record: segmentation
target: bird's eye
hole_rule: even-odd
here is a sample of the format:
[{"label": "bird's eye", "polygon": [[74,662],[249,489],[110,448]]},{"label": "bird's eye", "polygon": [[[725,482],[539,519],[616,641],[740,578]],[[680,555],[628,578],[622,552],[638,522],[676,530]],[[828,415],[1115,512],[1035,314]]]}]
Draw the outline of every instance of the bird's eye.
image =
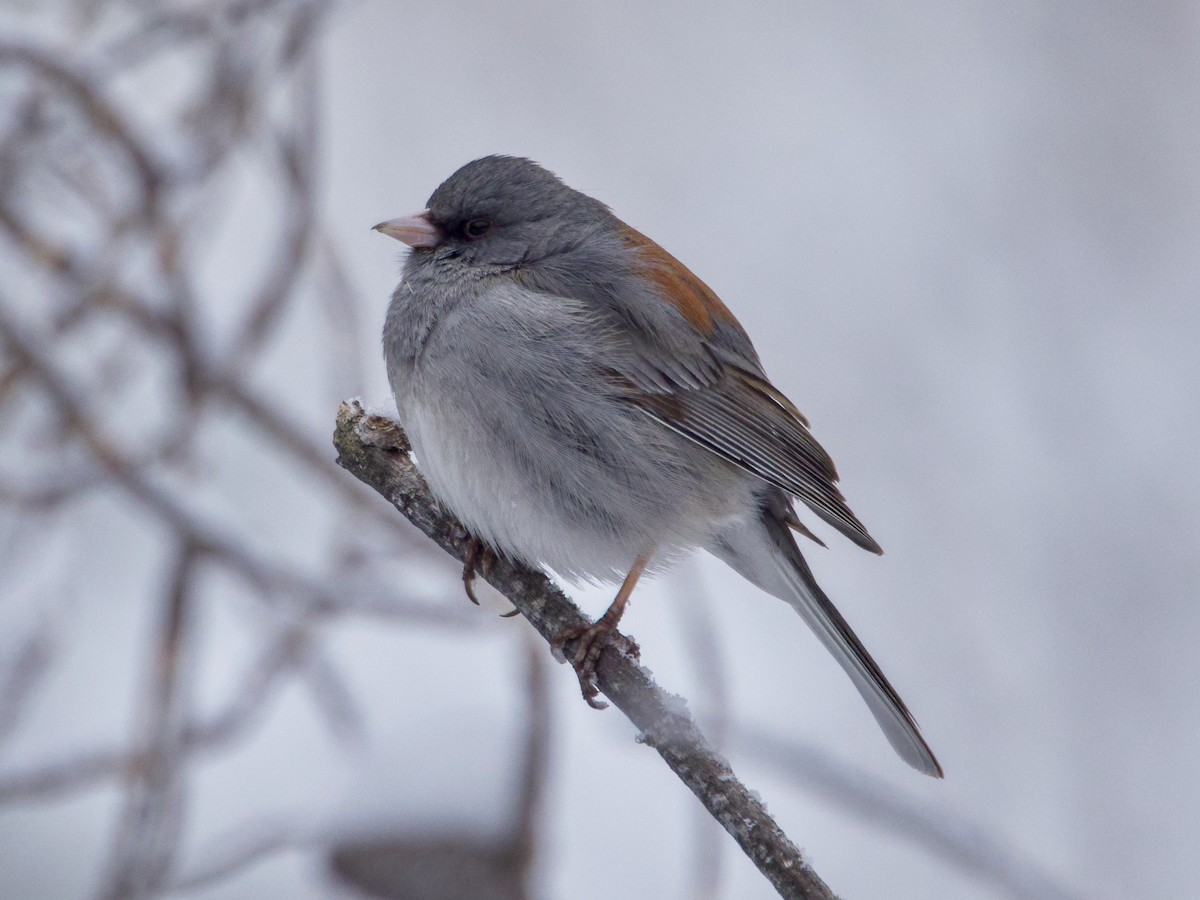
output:
[{"label": "bird's eye", "polygon": [[486,218],[477,218],[468,221],[463,228],[463,232],[466,237],[473,240],[480,238],[489,232],[492,227],[492,221]]}]

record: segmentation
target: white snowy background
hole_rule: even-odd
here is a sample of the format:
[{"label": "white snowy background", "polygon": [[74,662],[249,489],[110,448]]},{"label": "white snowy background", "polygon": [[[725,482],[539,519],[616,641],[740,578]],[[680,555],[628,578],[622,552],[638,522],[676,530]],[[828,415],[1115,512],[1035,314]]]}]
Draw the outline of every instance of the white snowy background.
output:
[{"label": "white snowy background", "polygon": [[[820,4],[374,2],[338,5],[320,41],[320,212],[358,300],[366,403],[390,402],[376,338],[399,264],[398,246],[368,229],[377,221],[420,209],[433,188],[463,162],[491,152],[533,157],[661,243],[721,294],[750,333],[772,378],[803,410],[838,463],[847,499],[887,550],[878,560],[837,539],[809,554],[816,574],[906,699],[947,771],[944,783],[920,777],[895,758],[849,683],[792,612],[705,556],[639,589],[625,623],[659,682],[708,716],[723,685],[729,732],[763,732],[815,748],[955,828],[963,821],[1079,898],[1186,897],[1200,880],[1200,696],[1196,668],[1200,605],[1200,18],[1194,3]],[[522,685],[521,620],[493,622],[501,606],[474,611],[487,625],[468,633],[350,620],[320,633],[365,718],[361,742],[332,742],[302,689],[284,691],[244,743],[190,767],[182,866],[197,865],[221,836],[284,821],[325,833],[374,821],[496,828],[514,777]],[[727,838],[712,844],[694,800],[617,712],[587,709],[567,668],[553,665],[553,760],[535,871],[539,897],[689,897],[699,848],[720,846],[722,898],[767,898],[774,892]],[[132,727],[161,562],[155,535],[100,499],[54,543],[23,535],[21,565],[0,574],[2,596],[36,596],[54,572],[71,598],[61,661],[0,758],[6,771],[69,748],[120,740]],[[845,898],[1000,898],[1000,888],[827,796],[731,737],[729,757],[832,888]],[[0,897],[87,897],[102,866],[120,796],[116,783],[74,795],[0,806]],[[304,497],[304,477],[257,472],[242,421],[229,420],[198,491],[213,508],[241,510],[262,541],[299,560],[323,545],[322,497]],[[325,316],[316,302],[294,308],[255,375],[264,392],[327,446],[339,395],[329,387]],[[205,316],[236,318],[240,259],[278,198],[260,194],[250,172],[226,186],[234,210],[211,236]],[[318,852],[300,842],[188,897],[329,897]],[[240,616],[215,601],[203,614],[197,700],[222,697],[244,648]],[[396,573],[441,604],[463,604],[453,564],[424,561],[425,571]],[[56,37],[28,7],[5,14],[7,36]],[[699,656],[687,622],[710,616],[718,653]],[[607,605],[609,589],[573,591],[592,615]],[[0,532],[13,541],[22,523],[0,508]]]}]

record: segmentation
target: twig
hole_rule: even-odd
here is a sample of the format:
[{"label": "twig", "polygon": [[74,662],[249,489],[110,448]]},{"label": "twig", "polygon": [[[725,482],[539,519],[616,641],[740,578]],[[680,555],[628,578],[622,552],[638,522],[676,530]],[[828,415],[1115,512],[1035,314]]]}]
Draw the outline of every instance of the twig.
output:
[{"label": "twig", "polygon": [[[0,73],[14,79],[13,101],[0,116],[0,254],[10,265],[0,297],[0,407],[19,444],[19,464],[0,474],[0,505],[15,507],[22,532],[53,522],[63,534],[80,526],[73,507],[101,490],[133,513],[179,555],[156,637],[154,659],[139,690],[141,715],[135,732],[114,743],[54,750],[0,774],[0,802],[48,800],[91,787],[127,788],[98,888],[102,897],[141,897],[166,891],[186,815],[185,774],[196,752],[225,752],[271,712],[273,697],[294,678],[310,691],[333,736],[353,740],[362,733],[355,698],[315,633],[322,622],[344,614],[384,617],[394,623],[477,629],[488,623],[450,606],[415,602],[402,580],[372,577],[369,566],[318,568],[312,553],[289,559],[292,547],[248,530],[245,516],[223,514],[198,498],[211,495],[203,437],[232,412],[255,433],[267,457],[311,475],[305,485],[328,489],[355,542],[376,537],[391,554],[441,556],[381,503],[374,514],[382,527],[366,528],[361,513],[370,491],[336,469],[328,446],[314,443],[299,420],[255,390],[253,376],[291,308],[309,298],[316,248],[327,242],[317,203],[321,89],[317,44],[331,0],[185,0],[168,11],[120,15],[109,1],[83,0],[67,43],[0,39]],[[197,647],[185,623],[193,574],[200,565],[233,581],[237,596],[272,618],[228,699],[207,715],[186,717],[187,673],[179,649]],[[268,264],[243,305],[247,315],[224,340],[201,268],[208,259],[206,219],[219,209],[231,170],[256,157],[279,189],[279,214],[252,250]],[[29,640],[0,671],[0,741],[21,725],[51,661],[44,640]],[[146,106],[141,86],[158,75],[150,66],[171,54],[187,69],[168,102]],[[131,384],[150,371],[157,391],[150,403]],[[353,321],[339,315],[343,346],[351,346]],[[82,571],[67,573],[75,583],[90,584]],[[45,565],[35,553],[16,565]],[[14,542],[0,533],[0,556]],[[344,299],[345,277],[333,272]],[[321,298],[335,305],[337,290]]]},{"label": "twig", "polygon": [[117,831],[113,856],[98,895],[103,900],[122,900],[152,896],[166,877],[175,854],[181,824],[183,777],[183,723],[186,710],[184,643],[197,565],[202,553],[197,546],[185,540],[180,544],[157,637],[145,713],[143,762],[135,769]]},{"label": "twig", "polygon": [[[515,882],[526,883],[535,861],[541,797],[546,781],[551,736],[548,682],[548,660],[536,637],[529,631],[525,645],[525,680],[528,721],[515,807],[509,824],[503,828],[496,860],[502,869],[512,869]],[[176,875],[169,888],[172,892],[187,892],[233,876],[262,859],[283,850],[310,847],[333,848],[334,855],[345,849],[347,837],[336,824],[302,824],[291,818],[273,816],[258,822],[239,826],[196,855],[197,860]]]},{"label": "twig", "polygon": [[123,117],[95,88],[94,81],[62,60],[71,58],[66,52],[54,57],[42,48],[5,40],[0,42],[0,65],[13,65],[34,71],[60,89],[63,95],[68,96],[87,117],[97,132],[106,136],[121,148],[130,162],[139,182],[143,213],[149,219],[157,200],[162,177],[157,161],[147,151],[145,142],[135,135],[132,128]]},{"label": "twig", "polygon": [[276,817],[266,821],[243,826],[224,836],[199,854],[200,863],[190,866],[178,875],[168,886],[172,894],[189,893],[230,878],[262,859],[285,849],[292,849],[322,843],[329,838],[310,825],[298,822],[293,818]]},{"label": "twig", "polygon": [[[277,632],[263,642],[263,646],[235,681],[238,687],[226,704],[213,714],[187,725],[182,732],[182,749],[188,755],[223,749],[243,735],[265,715],[270,701],[283,684],[282,674],[292,670],[305,670],[314,651],[309,623],[304,619],[281,626]],[[131,751],[122,747],[78,751],[40,762],[27,768],[0,773],[0,804],[36,800],[43,801],[103,784],[115,778],[128,776],[147,764],[147,752],[144,748]],[[311,610],[312,614],[327,613],[350,613],[396,617],[407,622],[411,616],[404,606],[390,607],[382,599],[376,603]],[[413,620],[430,625],[470,628],[462,619],[430,616]]]},{"label": "twig", "polygon": [[[265,594],[288,593],[301,605],[321,612],[354,607],[355,598],[344,590],[342,584],[296,574],[291,566],[256,556],[214,524],[192,510],[182,499],[142,471],[136,461],[121,453],[116,442],[107,435],[62,367],[5,311],[5,304],[0,303],[0,346],[5,346],[9,354],[24,363],[46,392],[64,424],[78,437],[98,466],[107,472],[113,482],[170,530],[186,538],[209,556],[219,559],[231,571]],[[459,618],[429,604],[421,605],[400,600],[394,607],[396,614],[410,612],[417,617],[446,622]],[[382,611],[386,606],[377,598],[367,598],[361,608]],[[252,413],[268,415],[270,409],[263,405],[251,407]]]},{"label": "twig", "polygon": [[57,622],[55,616],[44,614],[41,619],[20,642],[0,671],[0,743],[6,740],[16,729],[25,710],[25,702],[42,680],[55,653],[56,643],[53,627]]},{"label": "twig", "polygon": [[[601,655],[597,669],[598,687],[641,731],[640,741],[655,748],[670,768],[686,784],[784,898],[830,898],[834,896],[765,809],[764,805],[736,778],[728,762],[713,751],[687,711],[684,699],[664,693],[636,662],[609,644]],[[440,508],[407,453],[410,444],[397,422],[366,414],[358,404],[343,404],[339,411],[334,439],[342,466],[384,496],[415,525],[453,557],[463,561],[469,537],[462,525]],[[543,573],[501,558],[484,577],[504,594],[545,639],[552,642],[569,629],[587,623],[581,612]]]},{"label": "twig", "polygon": [[[281,674],[302,664],[312,644],[306,624],[289,625],[268,641],[238,679],[238,688],[226,706],[206,719],[188,724],[181,732],[182,752],[189,755],[227,746],[259,720],[276,690],[282,686]],[[46,762],[26,770],[0,774],[0,803],[47,799],[100,784],[117,777],[130,777],[149,765],[152,748],[143,747],[133,752],[118,748],[84,751]]]}]

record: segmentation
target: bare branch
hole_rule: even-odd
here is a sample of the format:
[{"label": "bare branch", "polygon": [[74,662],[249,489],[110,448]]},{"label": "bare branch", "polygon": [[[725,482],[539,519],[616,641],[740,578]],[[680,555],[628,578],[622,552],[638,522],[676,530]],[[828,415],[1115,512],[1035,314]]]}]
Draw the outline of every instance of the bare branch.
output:
[{"label": "bare branch", "polygon": [[[737,779],[728,762],[713,751],[687,711],[684,699],[664,693],[640,666],[610,643],[605,647],[596,670],[599,688],[641,730],[639,741],[653,747],[739,845],[784,898],[829,898],[834,896],[771,817],[760,800]],[[383,495],[415,525],[455,559],[464,560],[469,536],[462,525],[437,504],[409,456],[407,439],[397,422],[366,414],[358,404],[343,404],[339,411],[334,439],[342,466]],[[542,573],[502,558],[487,572],[486,580],[505,595],[547,641],[554,642],[569,629],[588,624],[579,609]]]},{"label": "bare branch", "polygon": [[[373,616],[396,624],[478,629],[488,624],[455,605],[420,602],[390,568],[398,559],[441,558],[411,527],[341,472],[295,417],[257,391],[251,378],[293,306],[315,297],[330,307],[354,298],[323,228],[318,201],[322,91],[317,45],[331,0],[184,0],[165,10],[119,11],[108,1],[87,0],[71,9],[67,31],[53,41],[0,40],[0,70],[12,83],[12,101],[0,117],[0,254],[10,267],[0,298],[0,400],[15,461],[0,474],[0,503],[17,511],[24,532],[36,525],[67,535],[80,522],[75,509],[98,496],[136,518],[154,538],[130,550],[143,556],[166,544],[178,554],[145,678],[138,729],[112,746],[56,749],[0,775],[0,802],[48,800],[122,780],[127,790],[99,890],[104,897],[147,896],[167,891],[187,808],[184,775],[194,754],[225,752],[266,718],[281,687],[297,681],[307,689],[326,728],[335,740],[362,740],[359,702],[319,638],[321,625],[343,615]],[[205,439],[230,421],[258,440],[261,453],[333,500],[345,527],[325,529],[326,553],[299,553],[227,510],[240,504],[205,502],[225,486],[209,477],[215,453]],[[254,616],[268,619],[225,704],[206,715],[186,716],[187,674],[180,648],[201,646],[185,626],[197,567],[220,572]],[[227,188],[248,161],[259,164],[275,216],[243,260],[264,273],[237,302],[242,315],[227,323],[211,313],[232,303],[209,295],[207,225],[227,214]],[[50,662],[44,640],[21,636],[0,665],[0,739],[17,729]],[[331,358],[333,398],[361,380],[353,319],[338,309],[330,331],[343,356]],[[144,104],[137,80],[158,77],[167,59],[181,76],[161,103]],[[51,563],[34,554],[19,588],[34,596]]]},{"label": "bare branch", "polygon": [[98,896],[104,900],[132,900],[153,895],[166,877],[174,856],[182,820],[182,725],[186,711],[184,639],[200,548],[185,539],[180,543],[157,636],[144,718],[144,738],[140,764],[133,770],[125,804],[116,833],[115,850]]},{"label": "bare branch", "polygon": [[272,819],[272,820],[238,828],[231,834],[222,838],[216,846],[201,853],[202,864],[185,871],[169,885],[170,891],[186,893],[232,877],[259,860],[286,849],[304,846],[317,842],[321,836],[313,833],[311,828],[298,823],[293,819]]},{"label": "bare branch", "polygon": [[[182,730],[182,747],[188,756],[227,747],[248,732],[265,714],[271,700],[283,683],[282,676],[291,671],[305,671],[314,649],[309,620],[303,619],[284,625],[265,641],[256,656],[235,680],[237,688],[225,706],[207,718],[189,723]],[[23,769],[0,773],[0,804],[21,801],[46,800],[104,784],[115,778],[127,777],[147,765],[147,751],[115,747],[70,753]],[[477,616],[471,621],[454,614],[439,615],[433,609],[427,618],[410,618],[403,606],[390,605],[381,597],[372,602],[339,605],[332,612],[379,615],[436,626],[468,629],[481,627]],[[311,615],[326,614],[330,611],[312,608]],[[350,712],[350,722],[356,721],[355,714]]]},{"label": "bare branch", "polygon": [[108,137],[123,150],[138,178],[142,203],[142,213],[149,218],[156,204],[162,177],[158,163],[149,154],[144,143],[120,114],[94,87],[96,81],[62,61],[70,56],[62,53],[56,59],[42,49],[34,46],[4,41],[0,43],[0,65],[21,67],[34,72],[55,85],[88,117],[96,131]]},{"label": "bare branch", "polygon": [[[228,704],[206,720],[189,724],[181,731],[181,744],[184,752],[189,755],[227,746],[245,733],[260,719],[281,681],[282,674],[303,664],[311,646],[311,636],[305,623],[297,623],[283,629],[267,642],[236,682],[238,687]],[[123,748],[102,749],[73,754],[20,771],[0,774],[0,802],[43,800],[95,786],[119,777],[131,778],[149,765],[152,748],[144,747],[131,752]]]},{"label": "bare branch", "polygon": [[54,655],[56,641],[53,632],[56,617],[45,613],[20,643],[0,671],[0,744],[17,729],[27,699],[37,686],[45,674]]},{"label": "bare branch", "polygon": [[[194,512],[170,491],[148,477],[135,462],[123,455],[90,414],[66,374],[5,311],[0,303],[0,342],[37,377],[67,426],[80,438],[95,460],[120,487],[176,534],[184,536],[206,554],[221,559],[227,567],[266,594],[288,593],[303,605],[327,612],[354,606],[354,598],[347,596],[341,585],[295,574],[290,567],[254,556],[241,544]],[[446,623],[459,618],[438,608],[412,604],[401,598],[390,606],[396,614],[411,612],[416,616]],[[365,605],[379,611],[386,609],[378,597],[364,597]],[[255,413],[268,414],[269,408],[263,405],[253,407]]]}]

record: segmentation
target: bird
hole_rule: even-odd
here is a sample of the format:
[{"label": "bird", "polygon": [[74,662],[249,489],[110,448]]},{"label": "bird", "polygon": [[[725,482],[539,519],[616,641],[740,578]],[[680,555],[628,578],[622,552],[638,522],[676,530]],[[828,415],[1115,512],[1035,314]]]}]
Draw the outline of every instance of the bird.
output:
[{"label": "bird", "polygon": [[[422,211],[376,224],[374,229],[410,247],[385,316],[381,345],[398,414],[432,492],[490,552],[552,570],[572,582],[620,583],[614,602],[598,620],[563,639],[578,639],[574,660],[587,700],[595,705],[595,664],[605,636],[611,640],[639,577],[664,570],[693,550],[704,548],[753,584],[792,606],[847,673],[898,756],[922,773],[940,778],[944,772],[900,696],[815,579],[792,532],[822,543],[799,519],[794,500],[867,552],[883,552],[844,500],[833,460],[812,435],[808,420],[768,378],[747,333],[717,294],[672,254],[616,216],[606,204],[570,187],[549,170],[526,158],[494,154],[466,163],[436,188]],[[469,589],[477,555],[470,551],[464,579]]]}]

